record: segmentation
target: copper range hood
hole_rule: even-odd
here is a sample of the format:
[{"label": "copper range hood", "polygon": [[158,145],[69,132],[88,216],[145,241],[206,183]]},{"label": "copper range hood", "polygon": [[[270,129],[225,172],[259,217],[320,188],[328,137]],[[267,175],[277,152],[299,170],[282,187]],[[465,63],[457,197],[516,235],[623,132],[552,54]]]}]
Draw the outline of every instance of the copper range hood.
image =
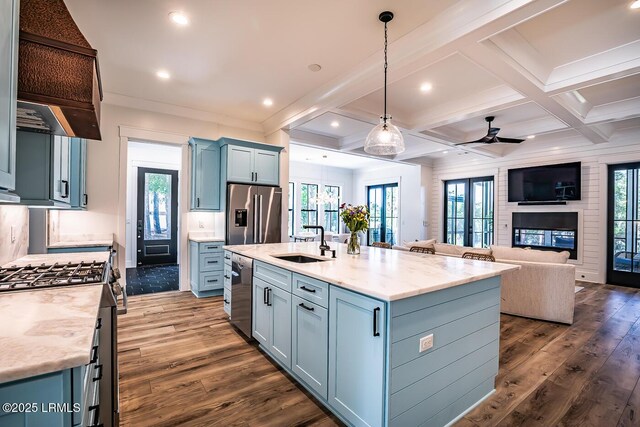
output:
[{"label": "copper range hood", "polygon": [[18,104],[17,129],[100,140],[100,103],[102,99],[102,91],[96,50],[92,48],[80,31],[62,0],[20,0],[20,21],[18,75]]}]

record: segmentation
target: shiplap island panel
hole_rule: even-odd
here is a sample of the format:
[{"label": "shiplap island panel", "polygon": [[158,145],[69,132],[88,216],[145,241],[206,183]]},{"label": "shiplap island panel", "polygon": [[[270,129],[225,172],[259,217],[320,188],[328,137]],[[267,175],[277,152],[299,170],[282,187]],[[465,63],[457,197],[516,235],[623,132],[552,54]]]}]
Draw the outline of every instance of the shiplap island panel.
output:
[{"label": "shiplap island panel", "polygon": [[[264,245],[226,246],[226,250],[254,258],[253,330],[261,348],[346,424],[356,426],[442,426],[457,419],[493,392],[498,368],[500,288],[500,275],[516,266],[429,255],[423,255],[377,248],[363,248],[360,256],[346,255],[346,245],[337,245],[337,258],[315,263],[301,264],[281,260],[273,256],[293,253],[320,256],[316,243],[284,243]],[[420,340],[431,334],[434,346],[420,351]],[[300,348],[301,338],[308,344]],[[275,331],[279,332],[276,345]]]}]

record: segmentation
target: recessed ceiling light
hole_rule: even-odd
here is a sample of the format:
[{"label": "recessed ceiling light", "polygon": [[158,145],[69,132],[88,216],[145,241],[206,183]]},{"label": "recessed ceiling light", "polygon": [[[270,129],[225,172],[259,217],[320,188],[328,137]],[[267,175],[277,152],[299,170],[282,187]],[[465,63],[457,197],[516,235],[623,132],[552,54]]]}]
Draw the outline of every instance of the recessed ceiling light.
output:
[{"label": "recessed ceiling light", "polygon": [[432,84],[428,82],[426,82],[421,84],[420,89],[423,92],[430,92],[432,89]]},{"label": "recessed ceiling light", "polygon": [[263,105],[269,107],[267,106],[272,106],[273,104],[273,100],[269,98],[265,98],[263,101]]},{"label": "recessed ceiling light", "polygon": [[159,79],[166,80],[170,79],[170,77],[171,77],[169,72],[165,70],[158,70],[156,73],[156,74]]},{"label": "recessed ceiling light", "polygon": [[528,134],[527,139],[533,139],[537,136],[533,135],[529,135]]},{"label": "recessed ceiling light", "polygon": [[172,22],[179,26],[187,26],[189,23],[189,19],[184,13],[176,11],[169,13],[169,16]]},{"label": "recessed ceiling light", "polygon": [[447,154],[449,152],[445,150],[444,152],[443,150],[443,154]]},{"label": "recessed ceiling light", "polygon": [[630,4],[630,8],[633,9],[640,9],[640,0],[635,0]]},{"label": "recessed ceiling light", "polygon": [[336,128],[340,126],[339,122],[337,121],[332,121],[330,124],[330,126]]},{"label": "recessed ceiling light", "polygon": [[317,72],[321,70],[322,68],[320,64],[310,64],[309,66],[308,64],[308,69],[313,72]]}]

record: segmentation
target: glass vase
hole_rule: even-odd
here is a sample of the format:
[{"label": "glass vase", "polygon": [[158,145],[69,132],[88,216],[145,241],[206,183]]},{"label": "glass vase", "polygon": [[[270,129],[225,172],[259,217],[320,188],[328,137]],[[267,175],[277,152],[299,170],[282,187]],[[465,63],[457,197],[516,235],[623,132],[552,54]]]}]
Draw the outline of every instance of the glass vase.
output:
[{"label": "glass vase", "polygon": [[360,244],[359,237],[357,233],[358,232],[351,232],[350,236],[347,243],[347,253],[353,255],[359,255],[360,253]]}]

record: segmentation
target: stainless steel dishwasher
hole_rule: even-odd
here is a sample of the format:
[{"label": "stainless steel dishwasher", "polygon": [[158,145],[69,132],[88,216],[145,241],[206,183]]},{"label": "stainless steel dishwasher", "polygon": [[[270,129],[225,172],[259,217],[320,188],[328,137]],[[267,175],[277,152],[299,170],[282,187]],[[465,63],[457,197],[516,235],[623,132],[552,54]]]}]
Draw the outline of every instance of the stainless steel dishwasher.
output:
[{"label": "stainless steel dishwasher", "polygon": [[247,338],[252,339],[252,281],[253,259],[233,253],[232,256],[232,272],[231,295],[231,313],[230,320]]}]

